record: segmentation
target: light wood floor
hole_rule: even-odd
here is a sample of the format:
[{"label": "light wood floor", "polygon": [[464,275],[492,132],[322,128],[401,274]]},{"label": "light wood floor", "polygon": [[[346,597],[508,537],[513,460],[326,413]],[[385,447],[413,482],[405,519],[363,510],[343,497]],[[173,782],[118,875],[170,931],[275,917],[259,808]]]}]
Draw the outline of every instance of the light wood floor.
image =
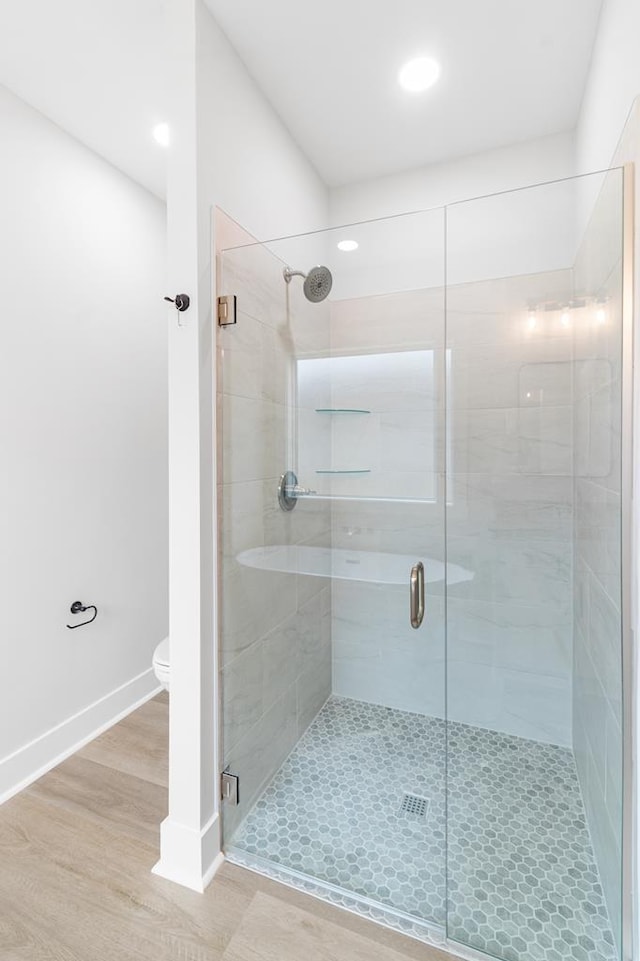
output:
[{"label": "light wood floor", "polygon": [[158,856],[158,827],[166,812],[166,754],[168,711],[166,695],[160,695],[0,808],[0,961],[175,961],[410,961],[450,961],[450,956],[227,863],[202,896],[152,875],[150,871]]}]

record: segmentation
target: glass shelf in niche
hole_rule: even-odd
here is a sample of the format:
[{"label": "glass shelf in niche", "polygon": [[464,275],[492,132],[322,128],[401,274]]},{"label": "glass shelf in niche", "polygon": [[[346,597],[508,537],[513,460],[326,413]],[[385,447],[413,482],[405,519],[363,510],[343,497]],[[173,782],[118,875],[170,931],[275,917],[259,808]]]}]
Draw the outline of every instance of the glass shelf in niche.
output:
[{"label": "glass shelf in niche", "polygon": [[325,414],[370,414],[371,410],[350,408],[317,408],[314,412]]},{"label": "glass shelf in niche", "polygon": [[314,471],[317,474],[363,474],[370,473],[372,469],[318,469]]}]

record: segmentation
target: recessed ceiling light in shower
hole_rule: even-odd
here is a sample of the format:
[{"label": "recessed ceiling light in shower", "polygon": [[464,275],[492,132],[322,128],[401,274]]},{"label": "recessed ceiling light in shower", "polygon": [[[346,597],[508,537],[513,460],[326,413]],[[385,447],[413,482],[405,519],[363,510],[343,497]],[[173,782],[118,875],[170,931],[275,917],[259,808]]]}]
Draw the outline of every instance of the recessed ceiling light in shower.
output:
[{"label": "recessed ceiling light in shower", "polygon": [[168,123],[163,122],[156,125],[153,129],[153,136],[157,143],[164,147],[168,147],[170,143],[170,131]]},{"label": "recessed ceiling light in shower", "polygon": [[337,246],[340,251],[347,252],[351,252],[357,250],[359,245],[357,241],[348,239],[346,239],[338,242]]},{"label": "recessed ceiling light in shower", "polygon": [[398,82],[403,89],[409,92],[423,92],[436,83],[440,75],[440,64],[431,57],[421,57],[410,60],[402,67],[398,75]]}]

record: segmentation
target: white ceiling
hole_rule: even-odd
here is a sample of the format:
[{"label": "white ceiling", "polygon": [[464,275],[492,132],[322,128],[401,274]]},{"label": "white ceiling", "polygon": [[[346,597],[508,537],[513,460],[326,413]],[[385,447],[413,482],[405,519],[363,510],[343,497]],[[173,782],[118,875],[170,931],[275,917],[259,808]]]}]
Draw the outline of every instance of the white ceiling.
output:
[{"label": "white ceiling", "polygon": [[[261,88],[323,178],[331,185],[364,179],[572,128],[576,122],[602,0],[321,0],[205,0]],[[165,191],[166,154],[151,138],[151,128],[164,117],[164,0],[1,0],[0,5],[0,82],[161,197]],[[421,54],[435,55],[443,65],[440,82],[424,95],[408,96],[396,84],[397,69],[406,59]]]},{"label": "white ceiling", "polygon": [[155,124],[165,119],[162,63],[165,47],[163,10],[165,0],[0,0],[0,82],[77,138],[159,196],[164,196],[166,184],[166,152],[153,141],[151,131]]},{"label": "white ceiling", "polygon": [[[602,0],[323,0],[315,3],[286,0],[204,0],[300,146],[328,184],[336,186],[574,128],[576,124]],[[407,95],[396,85],[397,70],[407,59],[428,54],[441,61],[442,75],[437,85],[423,95]]]}]

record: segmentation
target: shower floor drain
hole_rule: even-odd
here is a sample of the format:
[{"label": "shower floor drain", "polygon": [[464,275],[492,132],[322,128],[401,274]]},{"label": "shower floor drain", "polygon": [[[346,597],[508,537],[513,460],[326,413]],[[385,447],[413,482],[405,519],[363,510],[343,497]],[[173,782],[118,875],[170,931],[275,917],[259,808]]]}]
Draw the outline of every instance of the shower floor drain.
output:
[{"label": "shower floor drain", "polygon": [[400,813],[418,819],[424,819],[428,812],[430,802],[429,799],[415,794],[404,793],[400,808]]}]

